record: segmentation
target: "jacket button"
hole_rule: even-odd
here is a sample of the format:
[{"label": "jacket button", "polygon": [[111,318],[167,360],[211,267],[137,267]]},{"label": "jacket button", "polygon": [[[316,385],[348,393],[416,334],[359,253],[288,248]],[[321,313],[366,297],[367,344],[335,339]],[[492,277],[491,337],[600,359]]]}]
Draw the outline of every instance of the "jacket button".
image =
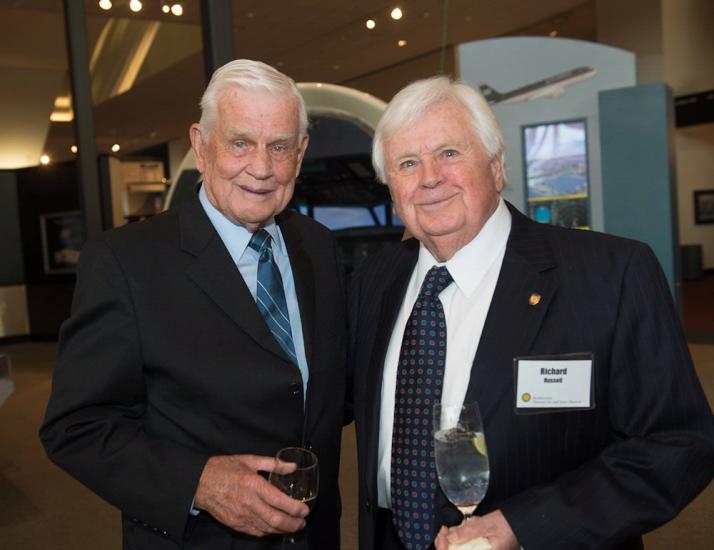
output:
[{"label": "jacket button", "polygon": [[301,389],[301,385],[298,383],[292,383],[294,384],[290,384],[289,388],[288,388],[291,395],[296,396],[301,394],[302,393]]}]

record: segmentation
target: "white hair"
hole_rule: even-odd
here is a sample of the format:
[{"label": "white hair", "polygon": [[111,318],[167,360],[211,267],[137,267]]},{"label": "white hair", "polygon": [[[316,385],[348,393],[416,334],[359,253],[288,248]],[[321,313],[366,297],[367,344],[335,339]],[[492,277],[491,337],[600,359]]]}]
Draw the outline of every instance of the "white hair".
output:
[{"label": "white hair", "polygon": [[201,113],[200,124],[205,133],[204,139],[209,135],[216,118],[220,94],[226,86],[233,86],[250,91],[261,91],[269,93],[278,98],[293,97],[297,104],[299,121],[299,141],[307,134],[308,121],[305,103],[295,83],[292,79],[268,65],[259,61],[244,59],[239,59],[230,62],[217,69],[214,73],[200,101]]},{"label": "white hair", "polygon": [[471,121],[475,135],[480,139],[490,161],[497,157],[503,171],[505,160],[505,143],[501,129],[492,110],[482,95],[471,87],[461,81],[451,79],[445,76],[437,76],[413,82],[396,94],[389,103],[376,128],[372,148],[372,163],[379,180],[386,183],[384,151],[387,140],[398,130],[417,121],[430,107],[443,102],[455,102],[463,106],[471,116]]}]

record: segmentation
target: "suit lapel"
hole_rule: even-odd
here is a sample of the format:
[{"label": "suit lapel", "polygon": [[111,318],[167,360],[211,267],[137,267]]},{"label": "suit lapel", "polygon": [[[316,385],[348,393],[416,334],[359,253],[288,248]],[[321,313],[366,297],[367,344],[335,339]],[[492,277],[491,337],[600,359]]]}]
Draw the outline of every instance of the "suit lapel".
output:
[{"label": "suit lapel", "polygon": [[238,269],[204,211],[196,194],[180,208],[181,247],[196,258],[187,268],[186,273],[214,302],[223,311],[246,333],[265,349],[283,359],[287,357],[269,330],[257,307],[253,298]]},{"label": "suit lapel", "polygon": [[312,366],[312,357],[315,327],[315,302],[316,296],[314,267],[302,241],[300,232],[293,227],[294,221],[292,213],[288,211],[279,215],[277,221],[288,252],[299,307],[305,352],[308,367]]},{"label": "suit lapel", "polygon": [[[369,426],[368,448],[366,453],[373,467],[367,467],[366,475],[367,487],[373,488],[375,501],[377,497],[376,489],[377,484],[379,433],[381,410],[381,399],[383,372],[385,358],[396,320],[412,273],[418,258],[419,243],[414,238],[401,244],[400,254],[395,254],[394,263],[395,269],[387,279],[381,297],[381,304],[376,306],[379,313],[375,338],[365,383],[366,399],[375,405],[366,408],[366,426]],[[366,293],[371,293],[371,289],[365,289]]]},{"label": "suit lapel", "polygon": [[509,204],[512,216],[512,226],[501,270],[491,303],[475,358],[466,398],[479,401],[482,414],[486,419],[502,399],[510,399],[515,387],[513,366],[513,358],[528,354],[558,287],[552,270],[556,265],[550,245],[545,239],[538,224],[528,219]]}]

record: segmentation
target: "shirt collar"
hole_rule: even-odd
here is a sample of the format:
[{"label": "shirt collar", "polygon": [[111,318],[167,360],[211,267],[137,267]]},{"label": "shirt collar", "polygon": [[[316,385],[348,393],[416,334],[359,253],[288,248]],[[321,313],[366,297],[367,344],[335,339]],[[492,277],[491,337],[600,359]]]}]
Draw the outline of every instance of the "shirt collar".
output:
[{"label": "shirt collar", "polygon": [[447,262],[443,263],[436,260],[423,244],[420,245],[417,272],[419,284],[423,281],[428,271],[435,265],[445,265],[460,291],[468,297],[472,294],[493,264],[501,255],[506,246],[511,227],[511,215],[503,199],[499,197],[499,204],[477,235],[468,243],[454,254]]},{"label": "shirt collar", "polygon": [[[205,190],[205,186],[201,185],[199,192],[199,199],[208,217],[231,255],[236,262],[248,247],[248,244],[252,235],[246,228],[230,220],[213,205],[208,198]],[[273,240],[273,247],[275,253],[276,248],[281,253],[285,253],[285,247],[280,232],[273,218],[269,224],[263,227],[271,236]]]}]

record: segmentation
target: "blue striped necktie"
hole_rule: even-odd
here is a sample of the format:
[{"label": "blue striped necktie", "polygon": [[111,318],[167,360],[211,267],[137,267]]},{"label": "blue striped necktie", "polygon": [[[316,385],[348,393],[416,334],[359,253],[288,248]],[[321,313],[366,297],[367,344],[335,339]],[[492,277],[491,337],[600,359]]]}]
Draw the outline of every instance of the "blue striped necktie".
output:
[{"label": "blue striped necktie", "polygon": [[264,229],[259,229],[253,234],[249,243],[249,247],[258,252],[259,256],[257,275],[257,282],[256,303],[271,332],[293,363],[298,364],[292,336],[288,310],[281,276],[274,259],[271,244],[271,235]]},{"label": "blue striped necktie", "polygon": [[435,466],[433,440],[432,411],[434,403],[441,400],[441,396],[446,354],[446,321],[439,295],[453,280],[445,266],[433,266],[426,276],[405,328],[397,371],[391,462],[391,503],[394,523],[400,539],[407,550],[426,550],[434,540],[436,530],[434,512],[434,499],[438,483]]}]

